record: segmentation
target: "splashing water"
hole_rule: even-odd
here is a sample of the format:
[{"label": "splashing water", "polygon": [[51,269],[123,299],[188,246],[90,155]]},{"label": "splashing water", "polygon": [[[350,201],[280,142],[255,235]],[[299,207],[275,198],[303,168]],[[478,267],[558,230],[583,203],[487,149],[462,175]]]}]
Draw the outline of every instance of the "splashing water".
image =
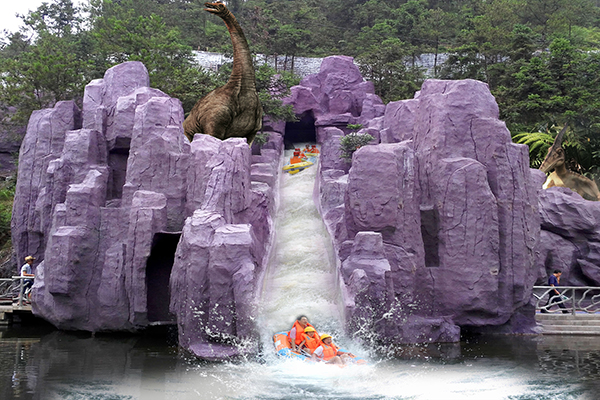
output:
[{"label": "splashing water", "polygon": [[[313,188],[318,165],[314,165],[294,175],[283,173],[280,184],[280,203],[276,220],[275,236],[275,244],[265,280],[265,284],[259,321],[263,327],[260,333],[270,339],[272,334],[278,331],[290,329],[297,316],[305,314],[318,331],[339,331],[341,310],[339,309],[340,299],[338,287],[336,283],[335,264],[332,263],[332,251],[331,240],[312,199]],[[285,158],[289,159],[294,151],[286,151]]]}]

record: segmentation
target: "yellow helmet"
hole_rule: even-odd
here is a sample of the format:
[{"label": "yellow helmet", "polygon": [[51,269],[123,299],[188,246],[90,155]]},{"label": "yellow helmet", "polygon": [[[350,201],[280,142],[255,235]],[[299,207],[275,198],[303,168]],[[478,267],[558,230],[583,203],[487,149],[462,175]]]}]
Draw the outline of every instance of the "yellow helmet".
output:
[{"label": "yellow helmet", "polygon": [[322,340],[326,339],[327,338],[333,338],[328,334],[322,334],[320,338]]},{"label": "yellow helmet", "polygon": [[308,325],[305,329],[304,327],[304,332],[316,332],[316,331],[313,327],[309,326]]}]

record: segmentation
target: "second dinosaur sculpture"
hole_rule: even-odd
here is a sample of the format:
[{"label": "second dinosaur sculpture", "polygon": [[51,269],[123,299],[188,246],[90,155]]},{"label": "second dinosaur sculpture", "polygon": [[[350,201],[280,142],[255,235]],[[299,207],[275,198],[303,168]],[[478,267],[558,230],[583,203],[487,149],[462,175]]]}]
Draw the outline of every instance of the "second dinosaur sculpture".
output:
[{"label": "second dinosaur sculpture", "polygon": [[232,137],[245,137],[250,145],[258,130],[262,129],[262,120],[263,110],[256,89],[255,75],[250,50],[242,29],[234,16],[222,2],[205,3],[205,10],[222,18],[225,23],[230,34],[233,47],[233,68],[227,84],[212,91],[196,103],[183,123],[184,133],[191,142],[195,134],[199,133],[211,135],[222,140]]},{"label": "second dinosaur sculpture", "polygon": [[549,149],[547,155],[539,168],[543,172],[547,173],[552,170],[555,170],[548,177],[543,186],[546,189],[554,186],[567,187],[576,192],[585,199],[593,201],[600,201],[600,192],[595,182],[590,179],[572,171],[568,170],[565,164],[565,154],[561,145],[563,138],[568,126],[566,125],[557,136],[554,141],[553,145]]}]

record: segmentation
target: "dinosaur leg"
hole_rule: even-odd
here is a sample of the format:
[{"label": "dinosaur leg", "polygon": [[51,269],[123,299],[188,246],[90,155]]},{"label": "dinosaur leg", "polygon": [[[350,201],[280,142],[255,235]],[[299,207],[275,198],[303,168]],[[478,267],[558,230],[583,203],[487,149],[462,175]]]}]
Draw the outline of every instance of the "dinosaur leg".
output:
[{"label": "dinosaur leg", "polygon": [[221,118],[213,118],[208,121],[204,127],[204,133],[212,136],[222,140],[226,139],[227,129],[229,125],[229,118],[223,118],[221,115]]}]

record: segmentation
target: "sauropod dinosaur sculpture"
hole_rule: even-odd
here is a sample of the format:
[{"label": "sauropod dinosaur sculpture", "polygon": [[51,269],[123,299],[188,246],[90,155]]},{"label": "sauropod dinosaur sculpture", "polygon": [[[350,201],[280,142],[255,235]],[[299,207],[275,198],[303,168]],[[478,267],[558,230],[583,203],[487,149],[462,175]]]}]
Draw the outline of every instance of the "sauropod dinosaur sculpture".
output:
[{"label": "sauropod dinosaur sculpture", "polygon": [[600,192],[594,181],[575,172],[568,170],[565,164],[565,154],[561,144],[568,125],[565,126],[555,139],[539,169],[545,173],[554,170],[548,177],[543,186],[544,189],[555,186],[567,187],[581,195],[585,199],[595,201],[600,200]]},{"label": "sauropod dinosaur sculpture", "polygon": [[249,144],[253,141],[256,132],[262,128],[262,107],[256,89],[255,75],[250,50],[242,29],[234,16],[222,2],[206,3],[204,10],[218,16],[223,19],[230,34],[233,47],[233,68],[227,84],[212,91],[196,103],[183,123],[184,133],[191,142],[196,133],[208,134],[222,140],[232,137],[246,137]]}]

